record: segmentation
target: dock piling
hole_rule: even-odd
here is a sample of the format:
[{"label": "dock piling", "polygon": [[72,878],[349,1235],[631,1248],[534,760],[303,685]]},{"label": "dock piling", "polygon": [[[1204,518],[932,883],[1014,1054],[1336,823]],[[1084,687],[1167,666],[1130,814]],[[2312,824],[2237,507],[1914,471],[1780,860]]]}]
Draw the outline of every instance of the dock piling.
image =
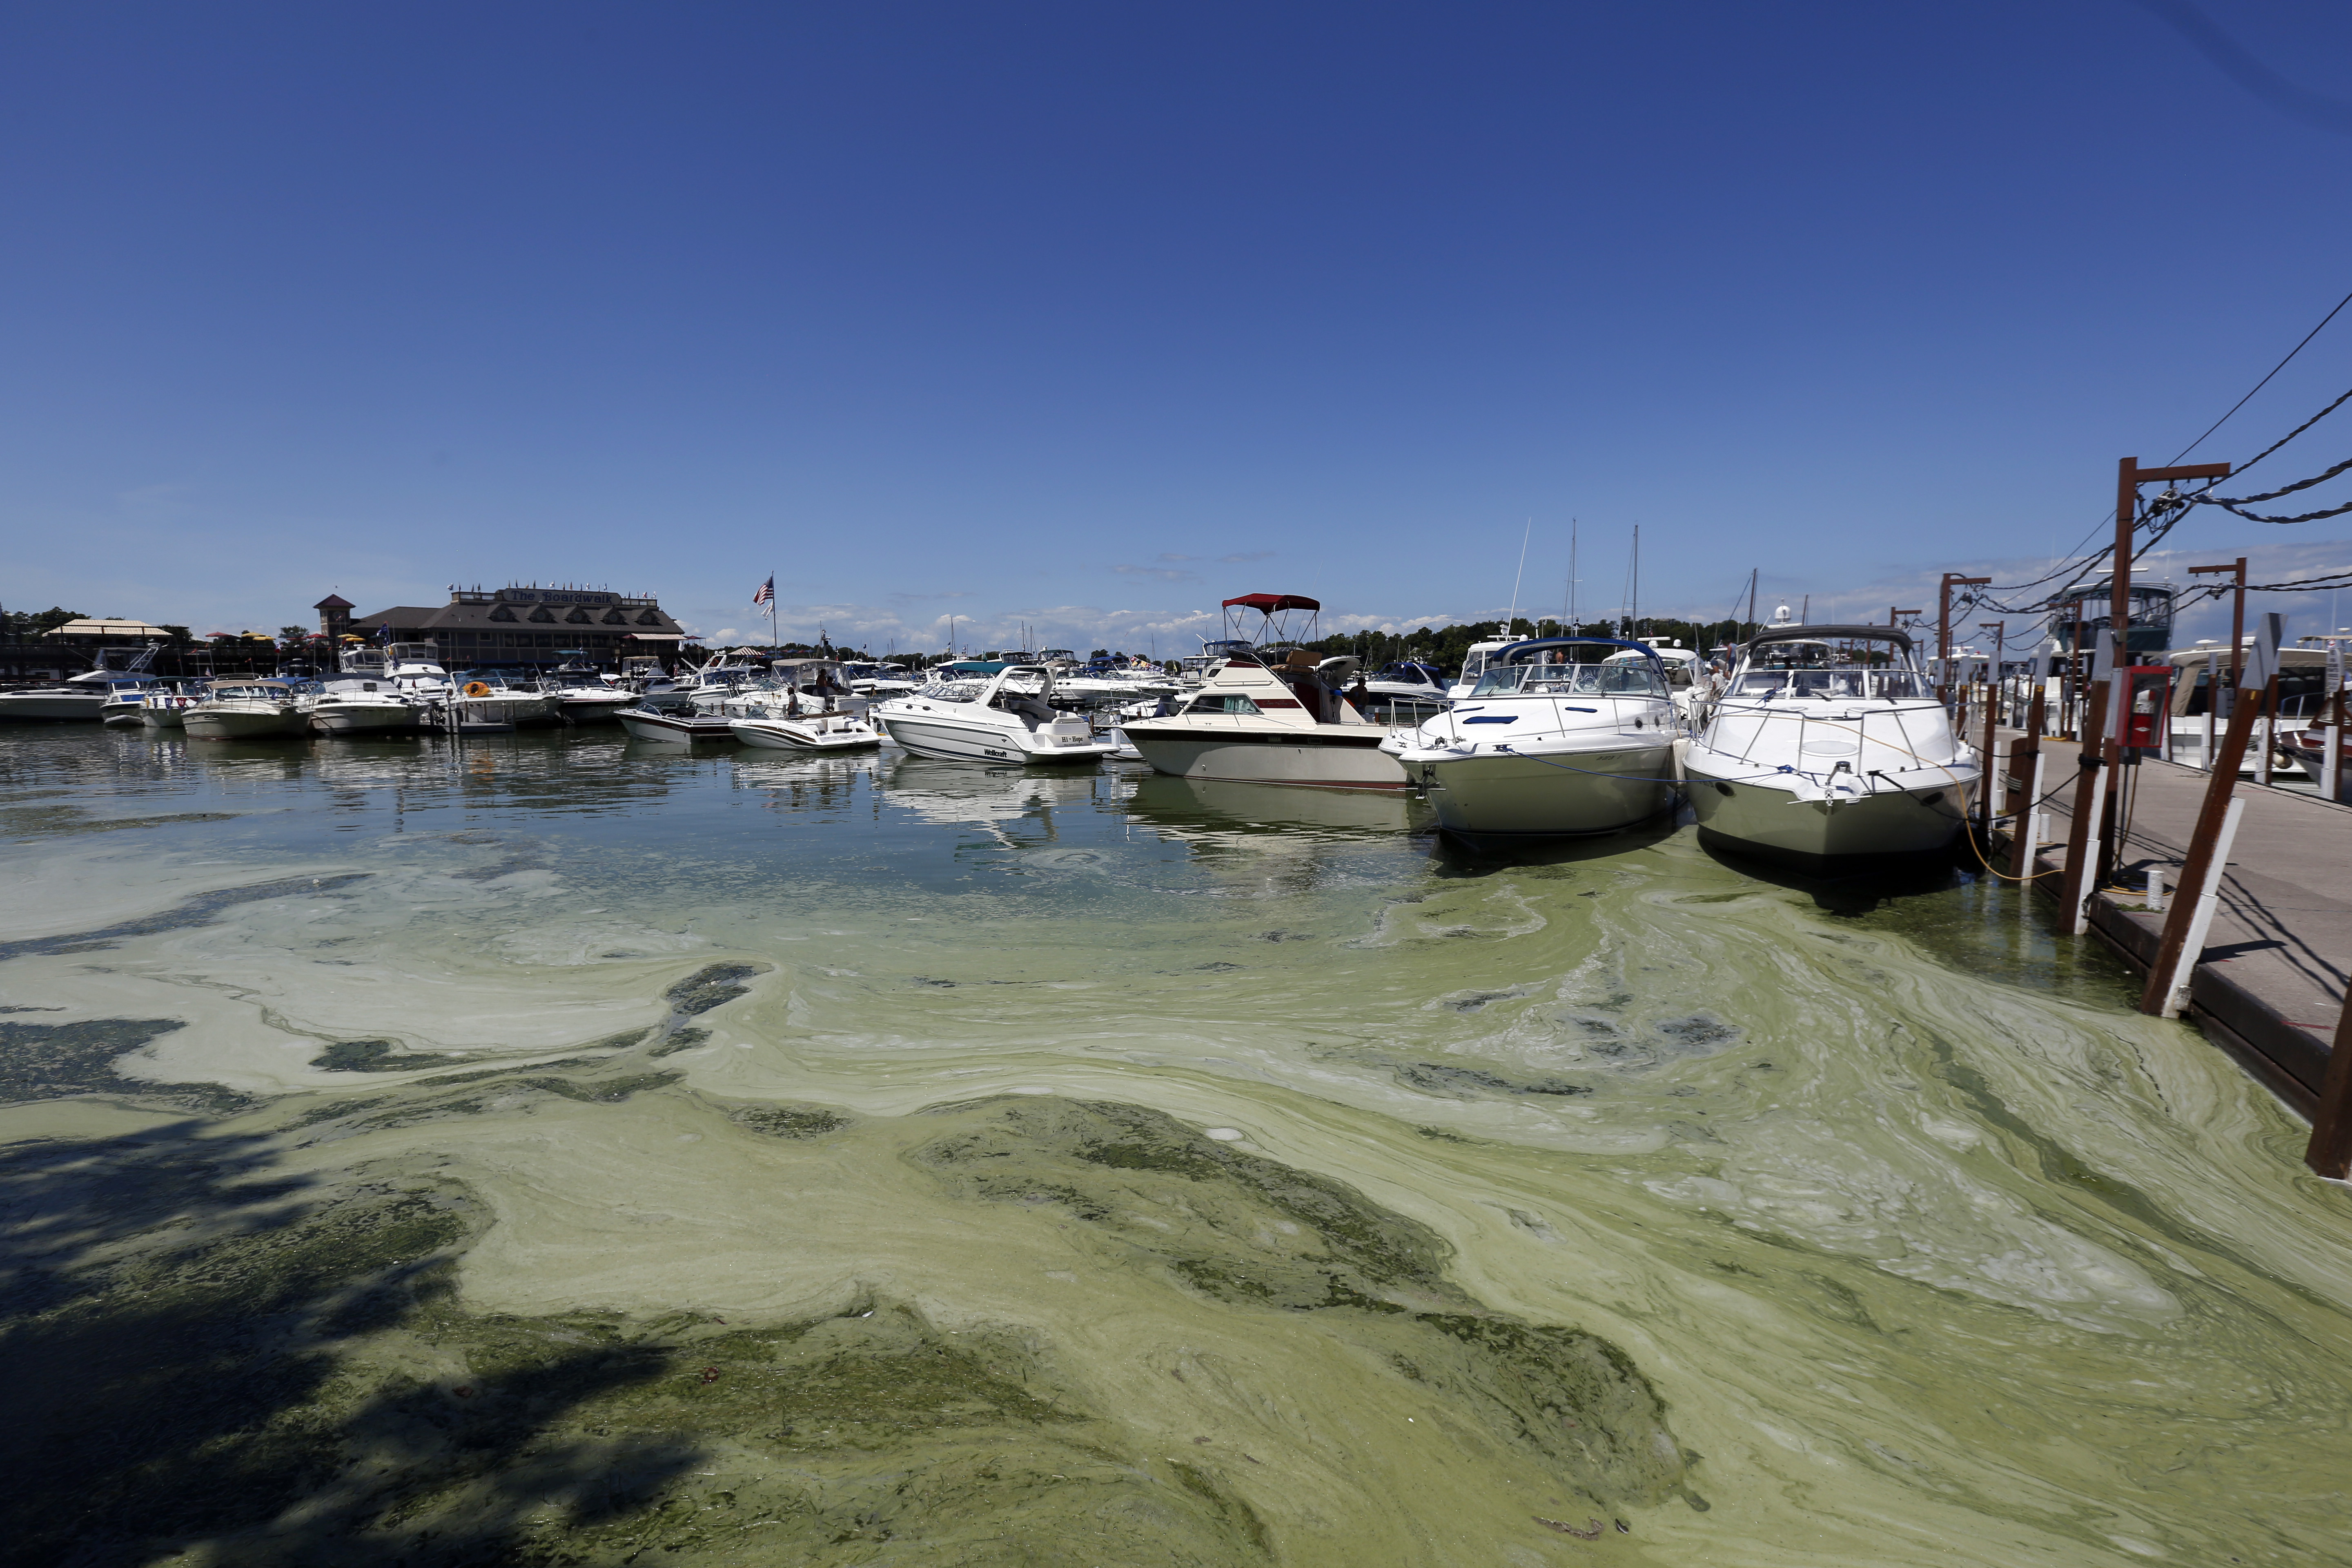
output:
[{"label": "dock piling", "polygon": [[2101,755],[2112,682],[2100,680],[2091,689],[2087,714],[2079,732],[2082,748],[2059,902],[2070,934],[2082,936],[2088,925],[2088,900],[2096,848],[2102,839],[2107,800],[2100,771],[2106,762]]},{"label": "dock piling", "polygon": [[2234,703],[2230,722],[2218,752],[2208,756],[2209,775],[2204,799],[2185,855],[2175,900],[2168,916],[2139,1005],[2142,1013],[2177,1017],[2198,959],[2225,867],[2228,847],[2243,807],[2234,796],[2239,768],[2252,732],[2259,704],[2243,700]]}]

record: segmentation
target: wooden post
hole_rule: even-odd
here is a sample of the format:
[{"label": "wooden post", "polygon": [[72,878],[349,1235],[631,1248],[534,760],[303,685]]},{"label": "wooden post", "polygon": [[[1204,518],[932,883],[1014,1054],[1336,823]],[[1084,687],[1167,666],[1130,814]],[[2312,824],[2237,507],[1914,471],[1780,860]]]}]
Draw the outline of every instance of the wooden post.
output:
[{"label": "wooden post", "polygon": [[2040,737],[2031,736],[2012,743],[2009,763],[2011,773],[2008,792],[2012,817],[2011,878],[2029,881],[2036,876],[2035,861],[2040,848],[2039,833],[2040,805],[2044,784],[2046,755]]},{"label": "wooden post", "polygon": [[2212,757],[2205,799],[2191,835],[2174,899],[2167,915],[2155,962],[2151,965],[2140,1004],[2141,1012],[2161,1016],[2177,988],[2175,975],[2185,968],[2193,971],[2198,955],[2185,951],[2197,907],[2209,885],[2218,886],[2222,868],[2215,864],[2215,851],[2234,794],[2238,767],[2252,732],[2257,704],[2240,701],[2234,710],[2218,752]]},{"label": "wooden post", "polygon": [[2311,1169],[2324,1176],[2343,1181],[2352,1174],[2352,986],[2347,988],[2315,1110],[2313,1131],[2305,1159]]},{"label": "wooden post", "polygon": [[1997,805],[2002,803],[1998,797],[2001,792],[1996,788],[1997,770],[1996,754],[1999,706],[1996,689],[1988,687],[1984,706],[1981,786],[1985,791],[1982,816],[1983,831],[1989,841]]},{"label": "wooden post", "polygon": [[2103,816],[2107,795],[2101,785],[2105,719],[2111,690],[2110,683],[2102,681],[2092,687],[2086,721],[2082,729],[2078,774],[2069,828],[2068,846],[2061,888],[2061,905],[2069,932],[2079,936],[2086,928],[2088,883],[2093,868],[2093,858],[2100,838],[2100,824],[2093,819]]},{"label": "wooden post", "polygon": [[2346,695],[2340,687],[2332,696],[2332,709],[2322,739],[2324,750],[2320,784],[2322,798],[2336,803],[2341,792],[2341,750],[2346,714]]}]

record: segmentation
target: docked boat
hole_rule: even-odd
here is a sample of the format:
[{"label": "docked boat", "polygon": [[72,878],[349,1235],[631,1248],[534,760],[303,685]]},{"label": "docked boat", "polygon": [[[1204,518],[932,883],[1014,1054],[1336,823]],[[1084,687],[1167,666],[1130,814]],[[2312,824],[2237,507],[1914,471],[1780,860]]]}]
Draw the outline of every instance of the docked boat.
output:
[{"label": "docked boat", "polygon": [[612,722],[619,709],[638,705],[637,694],[604,678],[601,671],[583,661],[571,661],[557,667],[541,680],[541,689],[555,699],[557,713],[562,722],[572,725]]},{"label": "docked boat", "polygon": [[100,707],[98,717],[102,723],[111,727],[131,728],[140,727],[145,700],[150,693],[159,689],[159,683],[150,679],[115,679],[109,683],[106,698]]},{"label": "docked boat", "polygon": [[426,710],[424,704],[396,689],[387,656],[380,649],[354,647],[341,655],[337,671],[321,679],[320,693],[301,700],[304,716],[312,732],[335,735],[415,731]]},{"label": "docked boat", "polygon": [[1112,741],[1097,735],[1087,720],[1057,712],[1052,705],[1054,676],[1044,665],[1007,664],[988,676],[939,679],[912,695],[875,703],[868,713],[894,742],[918,755],[947,760],[1024,763],[1079,763],[1095,762],[1112,750]]},{"label": "docked boat", "polygon": [[202,700],[207,686],[203,682],[184,682],[167,689],[160,687],[147,690],[142,696],[139,717],[142,727],[151,730],[183,730],[185,711]]},{"label": "docked boat", "polygon": [[1457,700],[1470,695],[1493,655],[1519,640],[1508,637],[1474,642],[1466,651],[1462,669],[1444,694],[1450,699]]},{"label": "docked boat", "polygon": [[1675,749],[1683,733],[1664,667],[1653,648],[1600,637],[1530,639],[1492,651],[1471,694],[1409,733],[1396,734],[1383,744],[1433,807],[1442,830],[1473,840],[1582,836],[1613,832],[1656,816],[1671,807],[1676,795]]},{"label": "docked boat", "polygon": [[1449,700],[1448,685],[1438,667],[1429,663],[1407,660],[1391,662],[1364,680],[1364,689],[1372,699],[1389,700],[1411,700],[1442,704]]},{"label": "docked boat", "polygon": [[55,684],[0,692],[0,721],[47,722],[101,721],[108,716],[109,703],[117,699],[117,687],[143,689],[153,684],[145,674],[162,645],[151,644],[118,665],[114,660],[125,657],[123,649],[101,650],[96,668]]},{"label": "docked boat", "polygon": [[1806,865],[1856,863],[1865,858],[1924,855],[1947,850],[1963,826],[1981,768],[1955,735],[1948,714],[1916,668],[1911,636],[1891,626],[1769,626],[1745,645],[1724,691],[1713,700],[1706,726],[1685,752],[1686,790],[1703,840]]},{"label": "docked boat", "polygon": [[736,741],[732,720],[725,715],[640,706],[617,710],[613,716],[633,739],[671,744]]},{"label": "docked boat", "polygon": [[[1346,689],[1360,668],[1352,657],[1324,658],[1299,645],[1310,639],[1319,602],[1301,595],[1253,594],[1224,601],[1227,637],[1206,646],[1212,660],[1198,689],[1167,716],[1126,718],[1121,727],[1129,742],[1157,772],[1181,777],[1356,789],[1404,790],[1409,783],[1402,764],[1380,748],[1386,731],[1365,716],[1358,695]],[[1233,635],[1236,619],[1254,613],[1263,617],[1255,638]],[[1302,613],[1307,617],[1303,626],[1285,620]]]},{"label": "docked boat", "polygon": [[427,642],[390,644],[383,649],[384,668],[395,691],[425,703],[439,703],[455,694],[455,685],[440,662],[436,645]]},{"label": "docked boat", "polygon": [[183,727],[192,739],[233,740],[301,734],[309,728],[300,706],[300,694],[291,683],[272,679],[216,681],[204,699],[182,711]]},{"label": "docked boat", "polygon": [[530,686],[518,685],[496,671],[467,671],[454,699],[474,721],[501,723],[512,729],[557,725],[562,722],[558,694]]},{"label": "docked boat", "polygon": [[879,747],[882,732],[862,717],[835,710],[793,712],[787,708],[758,715],[730,718],[729,724],[734,737],[748,745],[793,751],[835,752]]}]

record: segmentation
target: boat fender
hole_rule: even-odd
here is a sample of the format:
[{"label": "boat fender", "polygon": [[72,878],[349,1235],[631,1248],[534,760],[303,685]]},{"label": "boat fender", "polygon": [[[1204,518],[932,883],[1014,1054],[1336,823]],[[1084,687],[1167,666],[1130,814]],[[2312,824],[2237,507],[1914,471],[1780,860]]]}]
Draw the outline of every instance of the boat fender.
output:
[{"label": "boat fender", "polygon": [[470,698],[486,698],[491,694],[490,689],[485,682],[474,681],[467,684],[464,689],[464,695]]}]

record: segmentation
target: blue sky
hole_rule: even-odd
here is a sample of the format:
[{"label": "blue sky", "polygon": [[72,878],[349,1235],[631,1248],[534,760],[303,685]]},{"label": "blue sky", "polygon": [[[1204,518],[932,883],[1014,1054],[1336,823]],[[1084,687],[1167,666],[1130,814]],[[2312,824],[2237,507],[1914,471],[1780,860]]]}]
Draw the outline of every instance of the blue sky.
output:
[{"label": "blue sky", "polygon": [[[2077,543],[2111,502],[2115,458],[2169,459],[2352,289],[2352,111],[2261,96],[2136,0],[1963,5],[1149,5],[16,6],[0,13],[0,600],[228,628],[297,621],[331,587],[362,605],[439,601],[448,583],[570,580],[653,592],[694,627],[751,629],[751,590],[773,570],[788,628],[938,647],[951,612],[994,647],[1027,620],[1041,641],[1185,648],[1219,597],[1260,588],[1316,594],[1332,623],[1402,625],[1499,614],[1531,519],[1522,605],[1558,607],[1576,518],[1587,612],[1618,608],[1632,525],[1643,526],[1643,608],[1720,614],[1754,565],[1764,592],[1856,614],[1952,567],[2020,574]],[[2251,57],[2310,94],[2352,80],[2352,6],[2210,0],[2203,13]],[[2242,458],[2352,384],[2351,310],[2196,455]],[[2173,537],[2188,556],[2352,564],[2352,526],[2265,529],[2207,517]],[[2352,408],[2268,462],[2273,481],[2316,471],[2352,449]]]}]

